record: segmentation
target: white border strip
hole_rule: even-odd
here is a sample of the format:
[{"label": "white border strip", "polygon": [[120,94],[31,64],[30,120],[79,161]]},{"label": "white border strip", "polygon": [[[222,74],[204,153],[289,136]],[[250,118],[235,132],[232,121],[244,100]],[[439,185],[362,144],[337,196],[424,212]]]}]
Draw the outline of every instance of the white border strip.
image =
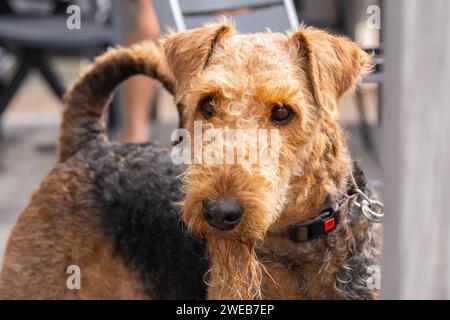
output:
[{"label": "white border strip", "polygon": [[178,0],[169,0],[169,2],[173,16],[175,23],[176,28],[178,32],[181,32],[186,30],[186,26],[184,20],[181,10]]},{"label": "white border strip", "polygon": [[299,22],[295,7],[293,4],[292,0],[283,0],[287,13],[291,29],[297,29],[299,26]]}]

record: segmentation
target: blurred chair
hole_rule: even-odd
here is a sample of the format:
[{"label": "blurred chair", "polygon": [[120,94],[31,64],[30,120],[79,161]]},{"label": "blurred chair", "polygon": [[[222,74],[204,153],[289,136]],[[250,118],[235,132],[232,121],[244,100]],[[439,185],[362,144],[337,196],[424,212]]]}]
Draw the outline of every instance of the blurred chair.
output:
[{"label": "blurred chair", "polygon": [[[355,25],[357,21],[355,18],[355,7],[362,4],[357,0],[331,0],[327,2],[322,1],[314,4],[323,6],[325,5],[336,13],[332,14],[328,12],[325,16],[329,18],[318,18],[311,14],[309,6],[313,5],[313,0],[294,0],[295,5],[297,12],[300,21],[304,22],[308,25],[312,25],[321,28],[326,28],[332,32],[338,34],[344,34],[355,40]],[[356,103],[359,120],[359,130],[364,146],[368,151],[372,151],[376,157],[375,143],[373,136],[373,129],[368,120],[363,94],[362,90],[356,90]],[[375,67],[374,72],[364,78],[362,83],[378,83],[379,98],[381,95],[381,88],[383,80],[382,69],[384,62],[381,45],[371,48],[364,48],[366,52],[373,54]],[[382,118],[382,109],[379,101],[378,114],[378,123]],[[368,1],[372,4],[376,4],[383,5],[383,1]]]},{"label": "blurred chair", "polygon": [[[55,95],[62,99],[65,89],[61,80],[50,63],[50,57],[59,55],[80,56],[92,58],[99,54],[108,46],[120,43],[122,30],[120,0],[102,1],[96,1],[94,5],[103,5],[102,10],[109,2],[109,7],[106,6],[107,12],[101,12],[97,11],[89,17],[82,15],[81,24],[81,29],[70,30],[66,25],[66,21],[69,16],[64,10],[72,3],[78,3],[74,1],[55,1],[55,8],[63,8],[63,12],[55,10],[47,15],[19,14],[11,10],[12,13],[0,15],[0,47],[4,47],[16,56],[17,68],[11,79],[0,86],[0,116],[5,110],[30,71],[34,69],[39,71]],[[116,125],[118,107],[114,107],[110,113],[109,124]]]},{"label": "blurred chair", "polygon": [[[363,83],[378,83],[378,123],[380,123],[382,119],[381,97],[383,78],[382,68],[384,64],[384,57],[382,53],[382,50],[381,46],[374,48],[366,48],[365,51],[373,55],[374,71],[363,79]],[[372,131],[373,131],[367,119],[366,110],[361,90],[356,90],[356,95],[358,112],[360,123],[360,130],[364,145],[367,149],[375,152],[376,147],[375,144]]]},{"label": "blurred chair", "polygon": [[[366,150],[371,152],[376,162],[379,164],[379,155],[377,154],[376,145],[374,137],[374,131],[375,127],[369,123],[363,94],[364,94],[363,90],[359,89],[356,92],[356,103],[359,120],[359,129],[362,141]],[[382,34],[380,31],[380,42],[373,47],[364,47],[364,50],[368,53],[373,54],[374,69],[372,73],[363,78],[363,83],[374,83],[378,84],[378,111],[378,122],[375,126],[379,126],[382,120],[382,110],[381,97],[383,81],[383,72],[384,58],[381,38]],[[357,3],[360,7],[364,3],[372,5],[373,4],[383,7],[384,1],[382,0],[361,2],[357,0],[350,1],[348,0],[337,0],[341,17],[339,24],[343,34],[346,34],[355,40],[355,25],[357,21],[349,17],[352,13],[355,14],[355,7]]]},{"label": "blurred chair", "polygon": [[154,4],[156,10],[162,27],[167,26],[175,27],[177,31],[183,31],[190,28],[198,27],[215,16],[231,16],[235,22],[238,30],[245,33],[256,32],[261,32],[268,28],[276,32],[283,32],[289,29],[293,29],[298,27],[299,23],[292,0],[216,0],[212,1],[208,0],[169,0],[167,1],[156,1]]}]

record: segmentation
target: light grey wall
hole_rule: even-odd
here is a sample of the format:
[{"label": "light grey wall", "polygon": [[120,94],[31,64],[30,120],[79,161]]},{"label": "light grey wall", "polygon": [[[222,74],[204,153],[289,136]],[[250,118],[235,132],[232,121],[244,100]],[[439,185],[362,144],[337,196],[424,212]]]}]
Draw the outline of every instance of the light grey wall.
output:
[{"label": "light grey wall", "polygon": [[382,297],[392,299],[450,299],[450,293],[450,90],[450,0],[389,0],[384,9],[384,32],[386,60],[385,71],[386,77],[383,94],[383,118],[379,148],[386,179],[383,195],[386,207],[382,288]]}]

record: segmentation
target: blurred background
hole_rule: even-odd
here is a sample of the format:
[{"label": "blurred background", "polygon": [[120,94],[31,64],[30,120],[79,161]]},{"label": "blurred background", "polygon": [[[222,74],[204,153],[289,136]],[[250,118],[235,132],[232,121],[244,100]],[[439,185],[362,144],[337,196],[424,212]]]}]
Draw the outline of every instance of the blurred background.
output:
[{"label": "blurred background", "polygon": [[[450,84],[450,2],[443,0],[232,0],[71,0],[0,0],[0,263],[10,230],[16,218],[25,207],[33,190],[52,167],[56,159],[58,131],[62,109],[61,97],[65,89],[77,76],[81,68],[109,46],[126,45],[143,40],[156,40],[169,27],[180,31],[200,25],[221,15],[232,17],[239,32],[258,32],[267,29],[283,32],[298,27],[299,23],[325,28],[334,33],[347,35],[360,44],[366,51],[374,54],[376,65],[374,73],[364,78],[359,90],[343,97],[340,108],[342,124],[347,128],[352,156],[362,161],[371,183],[382,195],[386,210],[382,292],[384,298],[450,298],[450,239],[448,224],[450,218],[445,196],[449,186],[449,130],[445,128],[450,119],[449,102],[446,92]],[[151,80],[141,77],[133,77],[116,92],[108,117],[111,138],[121,141],[141,141],[150,139],[167,145],[171,132],[178,126],[178,115],[170,94]]]}]

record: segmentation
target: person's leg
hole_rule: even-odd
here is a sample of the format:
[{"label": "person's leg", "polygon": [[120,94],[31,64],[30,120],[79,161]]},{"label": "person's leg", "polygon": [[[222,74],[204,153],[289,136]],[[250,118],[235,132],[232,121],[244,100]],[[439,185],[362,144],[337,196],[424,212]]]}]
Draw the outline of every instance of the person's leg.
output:
[{"label": "person's leg", "polygon": [[[123,125],[120,138],[124,141],[135,142],[141,142],[150,139],[149,126],[149,114],[151,105],[155,92],[157,83],[153,80],[144,76],[135,76],[128,80],[124,84],[124,91],[123,95],[124,99]],[[160,31],[158,21],[152,4],[150,0],[135,0],[136,10],[136,15],[132,30],[129,35],[127,45],[145,40],[157,40],[160,35]]]}]

